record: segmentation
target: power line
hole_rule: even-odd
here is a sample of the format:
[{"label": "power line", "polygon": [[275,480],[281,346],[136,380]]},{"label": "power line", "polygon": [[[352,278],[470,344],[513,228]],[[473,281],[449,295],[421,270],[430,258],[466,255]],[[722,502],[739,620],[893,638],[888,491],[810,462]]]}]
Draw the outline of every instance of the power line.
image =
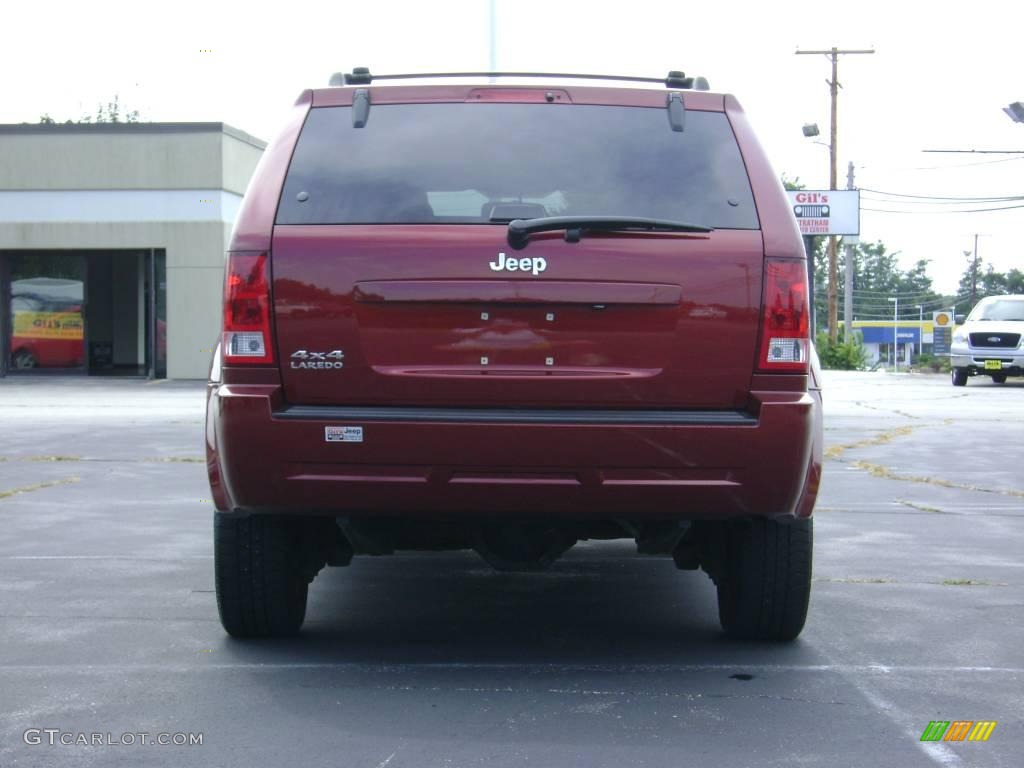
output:
[{"label": "power line", "polygon": [[[925,300],[905,300],[900,296],[900,305],[915,306],[919,304],[925,307],[933,305],[938,306],[967,299],[969,295],[968,291],[963,293],[950,296],[936,293],[933,298]],[[878,297],[877,298],[859,299],[855,300],[855,306],[860,308],[885,306],[888,298]]]},{"label": "power line", "polygon": [[1024,155],[1024,150],[978,150],[974,149],[964,150],[934,149],[920,150],[925,153],[939,153],[962,154],[1001,154]]},{"label": "power line", "polygon": [[872,291],[868,292],[862,292],[855,289],[854,294],[855,299],[859,301],[868,302],[876,300],[884,300],[890,297],[898,297],[902,300],[922,302],[923,301],[931,301],[936,297],[944,295],[935,291],[924,293],[909,293]]},{"label": "power line", "polygon": [[951,210],[947,209],[941,210],[901,210],[881,209],[865,207],[861,207],[861,211],[877,212],[895,214],[908,214],[941,215],[955,213],[959,214],[968,213],[993,212],[1024,208],[1024,204],[1018,205],[990,208]]},{"label": "power line", "polygon": [[862,170],[882,170],[891,172],[945,170],[999,164],[1024,160],[1023,156],[1013,156],[1004,158],[964,163],[951,163],[942,165],[924,166],[893,166],[876,163],[863,164],[856,166]]},{"label": "power line", "polygon": [[892,192],[864,187],[860,187],[861,191],[885,196],[901,198],[909,198],[925,200],[972,202],[998,202],[1016,200],[1024,200],[1024,195],[1004,196],[968,197],[946,197],[930,195],[920,195]]},{"label": "power line", "polygon": [[[909,313],[916,314],[916,309],[919,303],[923,311],[933,311],[943,309],[956,304],[969,300],[969,296],[962,296],[928,302],[910,302],[905,311]],[[885,310],[886,302],[877,302],[873,304],[861,304],[855,305],[854,310],[858,314],[878,313],[888,316],[892,315],[891,309]]]},{"label": "power line", "polygon": [[[889,294],[889,296],[899,296],[901,303],[905,303],[909,306],[915,306],[919,304],[923,307],[935,306],[939,307],[946,306],[950,303],[957,303],[970,298],[970,291],[960,294],[951,296],[935,293],[932,298],[921,300],[909,298],[896,294]],[[883,296],[873,298],[858,298],[854,306],[863,308],[867,307],[871,308],[884,306],[889,297]],[[816,302],[824,301],[823,297],[816,297]]]},{"label": "power line", "polygon": [[[928,302],[908,302],[906,311],[910,312],[920,305],[923,311],[933,311],[941,309],[970,300],[970,294],[965,294],[960,296],[950,297],[945,297]],[[886,310],[887,304],[884,300],[877,302],[858,302],[853,306],[854,313],[861,315],[875,313],[892,317],[892,309]],[[820,307],[824,306],[820,301],[816,300],[816,306]]]},{"label": "power line", "polygon": [[1000,198],[981,198],[973,200],[937,199],[897,199],[871,194],[861,195],[861,199],[874,203],[886,205],[892,205],[961,206],[973,204],[991,205],[1002,203],[1024,203],[1024,196],[1020,196]]},{"label": "power line", "polygon": [[[932,311],[940,309],[947,308],[952,304],[958,304],[964,301],[968,301],[970,297],[966,295],[965,296],[946,298],[929,302],[908,302],[907,312],[911,312],[911,307],[915,310],[919,304],[923,311]],[[854,305],[854,311],[859,314],[869,313],[873,312],[885,314],[891,316],[892,310],[884,311],[886,306],[886,302],[876,302],[874,303],[859,303]]]},{"label": "power line", "polygon": [[1016,156],[1012,157],[966,163],[960,163],[932,166],[895,168],[875,165],[867,166],[860,166],[863,168],[886,168],[886,170],[898,172],[903,171],[919,171],[942,170],[991,165],[1024,160],[1024,157]]},{"label": "power line", "polygon": [[855,293],[862,294],[871,294],[887,296],[899,295],[901,298],[905,296],[909,297],[918,296],[922,296],[937,295],[935,291],[931,289],[925,289],[901,291],[896,291],[879,288],[860,288],[854,287]]},{"label": "power line", "polygon": [[[897,200],[869,195],[862,195],[861,200],[870,204],[883,205],[897,205],[928,206],[933,208],[934,212],[939,213],[951,212],[946,206],[958,206],[962,207],[972,201],[945,201],[937,200],[933,201],[921,200]],[[1001,203],[1019,203],[1024,204],[1024,197],[1019,198],[1008,198],[1004,200],[987,200],[973,201],[975,204],[988,205],[993,205]],[[925,209],[920,208],[913,209],[919,212],[929,212]]]},{"label": "power line", "polygon": [[854,288],[855,294],[862,295],[864,299],[869,299],[872,295],[876,296],[885,297],[897,296],[902,299],[910,299],[924,297],[939,296],[944,295],[934,290],[928,291],[907,292],[867,289],[860,289]]},{"label": "power line", "polygon": [[895,291],[879,290],[868,288],[862,289],[854,287],[853,291],[857,295],[898,296],[902,298],[924,297],[936,295],[934,291],[929,290],[905,291]]}]

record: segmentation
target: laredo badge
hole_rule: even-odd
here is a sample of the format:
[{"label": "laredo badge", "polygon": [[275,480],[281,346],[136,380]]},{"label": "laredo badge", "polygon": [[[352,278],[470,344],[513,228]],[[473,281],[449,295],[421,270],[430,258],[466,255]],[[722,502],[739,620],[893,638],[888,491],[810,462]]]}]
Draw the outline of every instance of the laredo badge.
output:
[{"label": "laredo badge", "polygon": [[363,428],[360,426],[325,426],[325,442],[363,442]]},{"label": "laredo badge", "polygon": [[344,367],[344,350],[334,350],[327,352],[319,352],[303,350],[297,350],[291,354],[290,367],[294,369],[340,369]]}]

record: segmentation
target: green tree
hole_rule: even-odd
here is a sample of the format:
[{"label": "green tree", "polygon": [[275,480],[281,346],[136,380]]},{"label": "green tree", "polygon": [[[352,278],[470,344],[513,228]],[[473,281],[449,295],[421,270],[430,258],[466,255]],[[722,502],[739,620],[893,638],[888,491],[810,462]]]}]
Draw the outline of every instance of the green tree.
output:
[{"label": "green tree", "polygon": [[1014,268],[1006,272],[1006,289],[1008,293],[1020,295],[1024,294],[1024,271]]},{"label": "green tree", "polygon": [[[135,123],[140,122],[140,114],[138,110],[125,111],[120,104],[119,95],[115,94],[112,101],[98,104],[95,115],[84,114],[77,120],[66,119],[64,124],[119,123]],[[38,120],[38,124],[55,124],[59,122],[47,113],[43,113]]]},{"label": "green tree", "polygon": [[866,367],[867,355],[862,343],[860,335],[855,333],[852,339],[848,340],[840,339],[834,344],[830,342],[826,333],[822,332],[817,334],[816,341],[816,346],[822,366],[827,369],[852,370],[862,370]]},{"label": "green tree", "polygon": [[963,256],[966,261],[965,269],[961,276],[958,288],[958,296],[964,297],[955,305],[956,313],[967,314],[973,307],[980,295],[978,293],[980,278],[983,272],[981,262],[972,251],[963,251]]},{"label": "green tree", "polygon": [[967,262],[959,284],[959,295],[963,297],[956,305],[957,313],[968,314],[979,300],[987,296],[1007,294],[1024,294],[1024,271],[1014,268],[1005,273],[996,271],[993,266],[975,258],[972,252],[965,250],[964,255]]},{"label": "green tree", "polygon": [[917,261],[913,267],[901,273],[898,282],[899,292],[905,294],[917,294],[925,298],[938,298],[932,287],[932,281],[927,272],[929,261],[923,259]]},{"label": "green tree", "polygon": [[854,318],[861,320],[875,320],[892,318],[892,305],[887,299],[899,295],[901,278],[897,258],[880,242],[858,244],[854,250]]},{"label": "green tree", "polygon": [[923,313],[927,315],[933,310],[949,306],[951,301],[934,291],[932,280],[927,272],[930,261],[918,260],[910,269],[901,269],[895,254],[889,252],[882,242],[860,244],[855,248],[854,318],[860,320],[887,320],[893,317],[894,305],[888,299],[899,298],[899,318],[904,319],[918,319],[919,313],[916,306],[921,305]]}]

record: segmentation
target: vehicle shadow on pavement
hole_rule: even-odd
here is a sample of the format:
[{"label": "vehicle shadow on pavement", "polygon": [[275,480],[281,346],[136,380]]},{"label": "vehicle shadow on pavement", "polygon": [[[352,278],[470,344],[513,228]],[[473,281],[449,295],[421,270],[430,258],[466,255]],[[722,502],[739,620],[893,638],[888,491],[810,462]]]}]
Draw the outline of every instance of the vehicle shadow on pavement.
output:
[{"label": "vehicle shadow on pavement", "polygon": [[579,547],[544,573],[498,573],[470,553],[419,554],[375,559],[358,557],[350,568],[324,570],[311,587],[306,623],[298,637],[281,640],[236,642],[226,638],[224,651],[238,661],[377,664],[472,665],[673,665],[731,663],[762,655],[775,664],[808,663],[809,646],[803,642],[779,645],[731,641],[723,635],[718,624],[715,588],[704,572],[678,571],[670,558],[639,557],[626,543],[605,543]]}]

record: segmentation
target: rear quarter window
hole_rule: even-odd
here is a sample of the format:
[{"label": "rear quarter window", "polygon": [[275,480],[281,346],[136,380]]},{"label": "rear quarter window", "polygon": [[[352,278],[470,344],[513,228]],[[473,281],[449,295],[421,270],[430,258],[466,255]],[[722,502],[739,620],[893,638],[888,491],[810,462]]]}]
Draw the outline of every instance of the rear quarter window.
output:
[{"label": "rear quarter window", "polygon": [[443,104],[372,105],[366,127],[353,128],[350,106],[311,109],[295,149],[279,205],[277,224],[435,223],[487,223],[494,205],[505,202],[526,203],[538,215],[644,216],[671,219],[723,229],[758,229],[758,222],[749,180],[731,127],[725,113],[687,111],[684,132],[672,132],[665,109],[579,105],[447,103]]}]

